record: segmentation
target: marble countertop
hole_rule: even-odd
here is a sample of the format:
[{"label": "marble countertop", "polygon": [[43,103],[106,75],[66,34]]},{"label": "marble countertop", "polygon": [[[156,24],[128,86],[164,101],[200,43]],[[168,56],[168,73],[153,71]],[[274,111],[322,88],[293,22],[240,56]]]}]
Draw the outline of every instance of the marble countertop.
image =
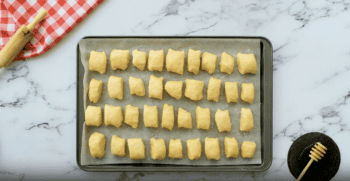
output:
[{"label": "marble countertop", "polygon": [[[350,0],[330,0],[308,1],[297,0],[285,1],[260,1],[256,0],[244,1],[187,0],[145,1],[141,0],[119,1],[110,0],[104,2],[70,33],[53,49],[39,57],[13,63],[9,69],[0,69],[0,179],[7,180],[55,179],[100,180],[152,180],[156,179],[219,180],[229,179],[242,180],[293,180],[286,162],[288,150],[293,141],[303,134],[315,131],[324,133],[332,137],[339,147],[342,161],[338,173],[332,180],[349,180],[350,158],[345,151],[349,149],[350,124],[350,79]],[[76,44],[83,36],[97,36],[118,35],[176,35],[265,36],[272,42],[274,49],[273,63],[274,67],[273,124],[273,162],[269,170],[262,172],[218,173],[155,173],[151,172],[127,173],[91,173],[80,170],[76,163]]]}]

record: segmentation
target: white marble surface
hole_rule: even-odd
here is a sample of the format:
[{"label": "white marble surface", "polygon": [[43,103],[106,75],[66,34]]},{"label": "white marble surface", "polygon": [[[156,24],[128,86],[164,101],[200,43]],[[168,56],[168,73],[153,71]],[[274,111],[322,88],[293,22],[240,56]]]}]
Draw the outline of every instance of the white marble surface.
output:
[{"label": "white marble surface", "polygon": [[[350,132],[350,0],[322,0],[304,1],[300,0],[282,1],[261,1],[255,0],[243,1],[187,0],[148,1],[138,0],[118,1],[110,0],[104,2],[55,47],[40,57],[14,63],[10,68],[0,70],[0,179],[7,180],[63,179],[92,180],[152,180],[156,179],[219,180],[229,179],[242,180],[293,180],[286,163],[287,153],[290,146],[297,137],[308,132],[316,131],[325,133],[333,138],[340,148],[342,160],[338,173],[333,180],[349,180],[350,156],[345,153],[350,148],[348,139]],[[254,173],[90,173],[80,170],[76,162],[76,44],[82,37],[93,35],[233,35],[264,36],[271,40],[274,48],[274,107],[273,111],[274,123],[274,132],[273,163],[269,171]]]}]

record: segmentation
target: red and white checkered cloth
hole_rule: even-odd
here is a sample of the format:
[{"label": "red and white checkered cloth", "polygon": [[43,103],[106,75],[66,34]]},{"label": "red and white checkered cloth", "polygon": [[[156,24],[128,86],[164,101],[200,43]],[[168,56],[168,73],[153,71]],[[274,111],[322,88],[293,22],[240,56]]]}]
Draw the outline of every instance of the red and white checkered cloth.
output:
[{"label": "red and white checkered cloth", "polygon": [[0,48],[1,50],[15,33],[17,29],[23,25],[27,25],[33,21],[35,17],[42,8],[46,9],[48,12],[47,16],[33,29],[34,37],[26,45],[24,49],[19,54],[15,60],[21,60],[38,56],[48,51],[54,46],[83,20],[89,14],[104,0],[0,0],[1,5],[0,12]]}]

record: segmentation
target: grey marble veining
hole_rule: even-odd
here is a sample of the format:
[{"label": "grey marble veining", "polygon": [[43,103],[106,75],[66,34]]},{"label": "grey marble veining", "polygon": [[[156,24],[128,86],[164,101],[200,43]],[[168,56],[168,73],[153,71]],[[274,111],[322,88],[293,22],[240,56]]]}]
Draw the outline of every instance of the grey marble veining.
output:
[{"label": "grey marble veining", "polygon": [[[153,180],[157,179],[186,180],[294,180],[287,167],[287,153],[292,142],[303,134],[314,131],[322,132],[332,137],[339,147],[342,160],[338,173],[333,180],[349,180],[350,157],[345,153],[350,147],[347,139],[350,135],[350,84],[348,80],[350,76],[350,0],[328,0],[310,1],[298,0],[284,1],[274,0],[270,1],[190,0],[144,1],[140,0],[124,1],[109,0],[104,2],[70,33],[54,48],[40,57],[14,63],[7,69],[0,69],[0,118],[2,125],[0,129],[0,180],[68,179],[73,180]],[[273,164],[267,172],[218,173],[91,173],[80,170],[76,163],[75,153],[76,119],[76,44],[83,36],[97,36],[120,35],[173,35],[264,36],[271,40],[274,48],[274,88],[274,99]]]}]

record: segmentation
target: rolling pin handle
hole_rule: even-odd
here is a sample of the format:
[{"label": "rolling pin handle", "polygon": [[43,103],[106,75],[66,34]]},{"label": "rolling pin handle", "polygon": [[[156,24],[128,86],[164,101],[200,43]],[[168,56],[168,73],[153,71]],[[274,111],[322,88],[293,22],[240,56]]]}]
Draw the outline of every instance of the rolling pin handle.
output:
[{"label": "rolling pin handle", "polygon": [[47,14],[47,10],[43,9],[42,9],[35,18],[32,23],[30,23],[27,27],[29,31],[32,31],[35,27]]}]

